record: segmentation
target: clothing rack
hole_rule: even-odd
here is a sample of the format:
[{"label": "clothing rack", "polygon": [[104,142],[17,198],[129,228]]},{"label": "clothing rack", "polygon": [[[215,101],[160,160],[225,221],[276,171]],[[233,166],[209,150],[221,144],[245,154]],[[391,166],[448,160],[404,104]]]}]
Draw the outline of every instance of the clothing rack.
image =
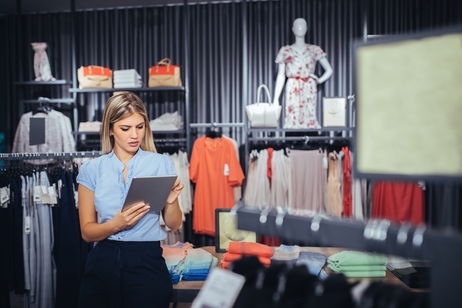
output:
[{"label": "clothing rack", "polygon": [[36,159],[40,159],[63,158],[78,158],[97,157],[101,155],[101,152],[97,151],[89,151],[85,152],[61,152],[39,153],[0,153],[0,160],[17,160]]},{"label": "clothing rack", "polygon": [[397,225],[386,220],[371,220],[366,223],[349,219],[343,219],[315,214],[311,217],[291,215],[281,208],[259,210],[255,207],[244,206],[240,204],[233,209],[231,213],[237,213],[237,225],[239,229],[253,231],[259,234],[270,235],[302,242],[311,245],[342,247],[353,249],[427,260],[431,261],[431,307],[459,307],[462,302],[462,292],[460,292],[460,277],[462,277],[462,234],[454,232],[440,232],[427,229],[423,226],[413,226],[409,224]]},{"label": "clothing rack", "polygon": [[275,137],[249,137],[248,140],[252,142],[259,141],[305,141],[303,142],[308,143],[311,141],[327,141],[342,140],[342,141],[351,139],[349,137],[345,137],[325,136],[308,136],[304,135],[306,136],[297,136]]},{"label": "clothing rack", "polygon": [[218,122],[213,122],[209,123],[191,123],[189,124],[190,128],[200,128],[205,127],[203,128],[212,127],[245,127],[245,123],[243,122],[231,122],[225,123],[227,122],[222,123]]},{"label": "clothing rack", "polygon": [[155,142],[153,143],[182,143],[187,141],[187,139],[185,138],[178,138],[174,139],[170,138],[166,138],[164,139],[155,139]]}]

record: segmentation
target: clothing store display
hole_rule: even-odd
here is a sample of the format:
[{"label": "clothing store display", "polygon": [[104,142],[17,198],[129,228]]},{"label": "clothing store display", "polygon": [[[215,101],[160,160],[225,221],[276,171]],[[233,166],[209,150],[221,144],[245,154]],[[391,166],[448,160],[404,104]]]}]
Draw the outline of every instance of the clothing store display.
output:
[{"label": "clothing store display", "polygon": [[142,87],[142,84],[141,77],[135,69],[129,69],[125,70],[114,70],[113,73],[114,84],[114,88],[138,88]]},{"label": "clothing store display", "polygon": [[164,58],[157,63],[157,65],[153,66],[149,69],[149,84],[148,82],[149,87],[182,87],[181,72],[180,66],[174,65],[171,64],[171,60],[168,58]]},{"label": "clothing store display", "polygon": [[336,152],[332,152],[327,156],[329,157],[328,166],[328,171],[326,191],[326,211],[331,215],[340,217],[342,216],[343,208],[342,188],[340,180],[340,176],[341,176],[339,170],[339,166],[337,154]]},{"label": "clothing store display", "polygon": [[262,209],[266,207],[270,206],[270,197],[271,197],[269,180],[267,176],[268,164],[268,153],[265,149],[259,152],[253,150],[249,156],[248,170],[247,179],[247,185],[244,194],[244,200],[245,204],[252,206],[257,206]]},{"label": "clothing store display", "polygon": [[285,121],[284,128],[320,128],[317,118],[316,108],[317,104],[317,83],[312,76],[315,71],[315,66],[317,61],[326,56],[326,54],[319,46],[306,44],[304,50],[300,51],[290,45],[282,47],[277,56],[275,62],[279,64],[284,62],[285,66],[285,74],[288,79],[285,92]]},{"label": "clothing store display", "polygon": [[320,253],[313,252],[309,252],[303,251],[305,252],[300,252],[299,256],[296,261],[297,266],[298,265],[303,265],[307,266],[309,273],[316,276],[320,275],[321,271],[324,266],[326,262],[327,258],[326,256]]},{"label": "clothing store display", "polygon": [[290,161],[290,170],[291,174],[289,192],[289,207],[296,213],[302,213],[307,210],[317,212],[324,211],[324,200],[326,181],[326,173],[323,167],[323,158],[325,154],[317,150],[309,151],[291,150],[289,155]]},{"label": "clothing store display", "polygon": [[215,208],[230,208],[234,206],[234,201],[233,186],[240,186],[244,178],[242,170],[236,155],[233,143],[224,137],[214,139],[207,137],[200,137],[194,143],[190,163],[190,178],[192,182],[196,183],[194,199],[193,216],[193,227],[196,233],[207,234],[213,236],[215,235]]},{"label": "clothing store display", "polygon": [[174,131],[183,129],[183,120],[181,115],[176,111],[172,113],[165,113],[157,118],[153,120],[150,121],[150,126],[153,131]]},{"label": "clothing store display", "polygon": [[376,182],[374,185],[373,196],[372,217],[377,218],[385,218],[397,222],[410,222],[417,225],[424,222],[424,194],[422,188],[417,184],[409,182]]},{"label": "clothing store display", "polygon": [[[242,199],[242,186],[234,186],[233,189],[233,191],[235,203]],[[224,135],[221,136],[231,141],[233,144],[236,152],[236,156],[239,162],[239,148],[236,140]]]},{"label": "clothing store display", "polygon": [[52,81],[56,80],[52,75],[47,53],[46,51],[47,43],[43,42],[36,42],[31,44],[32,48],[34,51],[34,65],[35,81]]},{"label": "clothing store display", "polygon": [[280,245],[280,246],[275,248],[274,251],[274,255],[270,258],[273,260],[295,260],[299,258],[300,252],[300,247],[295,245],[293,246],[284,245]]},{"label": "clothing store display", "polygon": [[[281,106],[278,104],[274,104],[271,97],[269,89],[266,85],[263,84],[258,87],[257,91],[257,95],[256,102],[245,107],[247,118],[249,119],[251,127],[278,127],[280,114],[281,114]],[[261,91],[264,90],[266,95],[266,101],[261,100]]]},{"label": "clothing store display", "polygon": [[162,251],[159,242],[117,241],[107,239],[97,243],[88,256],[86,269],[82,281],[79,299],[79,307],[147,307],[153,303],[158,307],[168,307],[172,294],[171,280],[162,257]]},{"label": "clothing store display", "polygon": [[187,153],[182,151],[178,151],[177,153],[171,154],[163,154],[170,157],[174,164],[177,175],[180,181],[184,187],[179,196],[179,203],[183,216],[183,222],[185,219],[184,215],[190,213],[192,210],[192,189],[189,178],[189,163]]},{"label": "clothing store display", "polygon": [[339,272],[348,277],[385,277],[386,273],[386,264],[387,260],[384,256],[375,255],[354,251],[343,251],[330,256],[327,260],[328,267],[334,271]]},{"label": "clothing store display", "polygon": [[[33,114],[31,111],[22,115],[16,130],[13,145],[12,152],[23,153],[37,153],[60,152],[71,152],[75,151],[75,141],[72,132],[71,120],[60,112],[51,109],[48,113],[41,113]],[[30,120],[34,118],[45,118],[45,144],[30,145]],[[28,163],[39,164],[47,164],[55,161],[52,159],[43,159],[41,160],[29,160]]]},{"label": "clothing store display", "polygon": [[112,71],[108,68],[103,67],[99,66],[83,66],[78,69],[77,76],[78,74],[79,87],[80,89],[89,88],[112,88]]},{"label": "clothing store display", "polygon": [[99,121],[91,121],[89,122],[80,122],[79,125],[79,129],[78,127],[79,132],[100,132],[102,123]]},{"label": "clothing store display", "polygon": [[344,153],[343,164],[343,217],[352,217],[352,189],[351,182],[352,184],[351,171],[351,164],[350,153],[348,147],[343,147],[342,152]]},{"label": "clothing store display", "polygon": [[229,253],[245,255],[249,255],[265,257],[270,258],[274,255],[274,250],[273,248],[266,245],[250,242],[230,242],[228,247],[228,251]]}]

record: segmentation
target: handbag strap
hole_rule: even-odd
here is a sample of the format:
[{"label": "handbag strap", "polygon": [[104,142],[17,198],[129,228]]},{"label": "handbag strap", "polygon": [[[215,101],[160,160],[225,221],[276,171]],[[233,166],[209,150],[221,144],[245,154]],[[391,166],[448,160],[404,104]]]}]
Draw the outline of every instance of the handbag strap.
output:
[{"label": "handbag strap", "polygon": [[164,58],[162,59],[156,64],[161,65],[167,65],[167,66],[171,65],[171,59],[169,58]]},{"label": "handbag strap", "polygon": [[260,103],[261,91],[263,89],[265,90],[267,97],[270,100],[268,101],[271,105],[272,103],[272,101],[269,89],[268,88],[265,84],[262,84],[258,87],[257,92],[257,96],[256,103]]}]

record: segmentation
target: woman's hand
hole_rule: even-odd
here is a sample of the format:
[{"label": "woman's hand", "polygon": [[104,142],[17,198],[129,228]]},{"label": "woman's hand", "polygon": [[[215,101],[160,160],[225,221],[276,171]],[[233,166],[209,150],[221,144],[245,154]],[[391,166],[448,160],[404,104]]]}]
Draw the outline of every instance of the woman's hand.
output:
[{"label": "woman's hand", "polygon": [[178,177],[169,195],[166,202],[168,204],[174,203],[177,199],[179,195],[184,187],[184,185],[182,185]]},{"label": "woman's hand", "polygon": [[143,202],[139,202],[132,206],[126,210],[117,212],[112,219],[112,223],[113,222],[117,230],[117,232],[121,230],[125,229],[134,225],[149,211],[150,206]]}]

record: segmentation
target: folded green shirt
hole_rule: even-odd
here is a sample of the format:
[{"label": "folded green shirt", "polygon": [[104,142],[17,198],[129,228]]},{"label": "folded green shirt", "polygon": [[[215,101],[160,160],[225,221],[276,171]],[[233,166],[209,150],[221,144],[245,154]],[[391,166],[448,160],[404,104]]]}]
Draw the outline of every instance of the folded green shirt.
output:
[{"label": "folded green shirt", "polygon": [[362,271],[356,272],[357,271],[353,272],[342,272],[346,277],[351,278],[367,278],[384,277],[386,276],[386,272],[384,271],[368,271],[360,272]]},{"label": "folded green shirt", "polygon": [[328,264],[330,268],[337,271],[346,272],[365,271],[383,271],[387,270],[385,264],[381,265],[368,265],[342,266],[338,266],[334,264]]},{"label": "folded green shirt", "polygon": [[328,258],[327,262],[336,266],[344,266],[365,265],[382,265],[386,264],[387,259],[383,256],[370,254],[354,251],[343,251],[332,255]]},{"label": "folded green shirt", "polygon": [[386,271],[386,267],[385,264],[379,265],[367,265],[369,264],[363,265],[351,265],[343,266],[330,263],[328,263],[328,267],[333,270],[335,271],[344,273],[345,272],[354,272],[381,271]]}]

